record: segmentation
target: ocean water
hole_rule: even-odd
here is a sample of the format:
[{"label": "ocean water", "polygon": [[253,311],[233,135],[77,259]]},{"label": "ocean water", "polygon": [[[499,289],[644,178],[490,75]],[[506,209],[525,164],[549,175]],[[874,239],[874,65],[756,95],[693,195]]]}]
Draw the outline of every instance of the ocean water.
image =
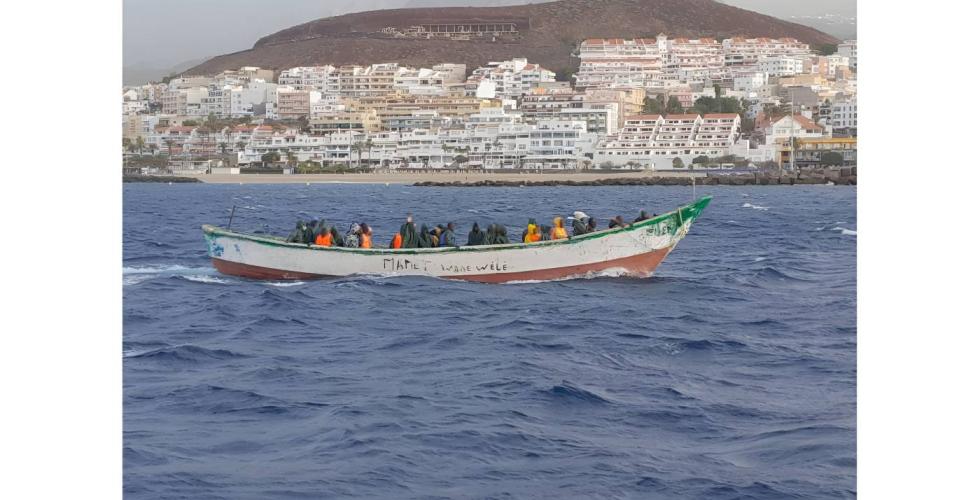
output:
[{"label": "ocean water", "polygon": [[701,187],[697,195],[713,194],[713,202],[651,279],[605,277],[557,282],[491,285],[422,278],[364,277],[292,283],[251,281],[216,274],[208,261],[200,224],[227,224],[231,205],[236,205],[234,229],[286,235],[298,219],[324,217],[345,229],[351,221],[368,221],[380,243],[389,239],[408,210],[428,225],[454,220],[462,240],[473,221],[507,223],[513,236],[530,216],[542,221],[580,209],[603,220],[619,214],[631,220],[641,208],[661,214],[691,200],[691,188],[653,187],[430,188],[375,185],[126,185],[124,189],[123,337],[124,377],[124,491],[128,498],[852,498],[856,489],[856,190],[845,186]]}]

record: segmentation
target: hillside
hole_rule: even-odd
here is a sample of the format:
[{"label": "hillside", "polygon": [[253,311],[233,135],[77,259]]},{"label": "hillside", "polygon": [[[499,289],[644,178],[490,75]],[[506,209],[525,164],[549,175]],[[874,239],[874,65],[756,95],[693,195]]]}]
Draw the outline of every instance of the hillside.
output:
[{"label": "hillside", "polygon": [[[216,57],[187,70],[184,74],[209,74],[250,65],[278,70],[303,65],[397,62],[407,65],[428,66],[444,62],[463,62],[471,69],[489,61],[523,57],[556,71],[577,69],[578,60],[570,56],[582,39],[609,37],[652,37],[662,32],[672,37],[718,37],[743,36],[792,37],[811,44],[836,43],[837,39],[818,30],[709,0],[561,0],[547,3],[494,7],[415,8],[371,11],[321,19],[289,28],[259,39],[251,49]],[[391,30],[404,32],[415,26],[441,23],[500,23],[514,26],[517,32],[512,35],[459,40],[414,38],[391,34]]]}]

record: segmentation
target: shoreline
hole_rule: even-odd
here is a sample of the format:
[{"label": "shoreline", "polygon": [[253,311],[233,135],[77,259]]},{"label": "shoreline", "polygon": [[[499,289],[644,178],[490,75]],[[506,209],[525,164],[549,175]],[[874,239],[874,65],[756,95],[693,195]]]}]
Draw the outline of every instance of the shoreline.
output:
[{"label": "shoreline", "polygon": [[670,186],[711,185],[853,185],[857,185],[857,172],[855,167],[821,169],[796,173],[774,172],[742,172],[738,173],[692,172],[661,172],[639,171],[615,172],[549,172],[515,173],[461,172],[385,172],[338,174],[203,174],[178,177],[168,176],[124,176],[124,182],[188,182],[218,184],[361,184],[407,185],[429,187],[609,186]]},{"label": "shoreline", "polygon": [[511,183],[553,181],[577,181],[594,182],[605,179],[682,178],[688,180],[692,177],[706,177],[707,173],[634,171],[636,172],[578,172],[488,173],[478,172],[468,173],[446,172],[403,172],[332,174],[220,174],[190,175],[184,176],[206,183],[223,184],[391,184],[412,185],[420,183],[474,183],[488,181],[498,181]]}]

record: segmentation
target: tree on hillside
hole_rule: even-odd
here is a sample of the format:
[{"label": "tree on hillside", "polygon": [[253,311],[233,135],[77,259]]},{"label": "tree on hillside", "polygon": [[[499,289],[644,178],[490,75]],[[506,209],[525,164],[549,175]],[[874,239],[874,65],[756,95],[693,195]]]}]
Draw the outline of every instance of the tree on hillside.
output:
[{"label": "tree on hillside", "polygon": [[143,151],[146,145],[145,141],[142,136],[137,136],[137,138],[135,142],[135,147],[138,151],[140,156],[144,155],[143,154]]},{"label": "tree on hillside", "polygon": [[670,96],[667,102],[666,107],[666,112],[669,114],[676,114],[683,113],[684,109],[679,100],[676,96]]},{"label": "tree on hillside", "polygon": [[699,155],[692,160],[692,165],[695,164],[699,164],[704,165],[708,164],[710,160],[708,156],[704,155]]},{"label": "tree on hillside", "polygon": [[740,99],[732,97],[715,98],[709,97],[699,97],[690,111],[700,114],[715,113],[730,113],[741,114],[745,111],[743,107],[743,103]]},{"label": "tree on hillside", "polygon": [[676,169],[681,169],[685,167],[683,160],[679,157],[674,157],[672,161],[672,167]]},{"label": "tree on hillside", "polygon": [[195,127],[199,126],[199,122],[195,120],[186,120],[182,121],[182,126],[189,127]]},{"label": "tree on hillside", "polygon": [[131,150],[132,144],[132,143],[131,139],[127,137],[123,137],[122,140],[122,145],[123,149],[128,151]]},{"label": "tree on hillside", "polygon": [[721,86],[718,84],[714,84],[713,87],[715,99],[720,99],[721,97]]},{"label": "tree on hillside", "polygon": [[244,151],[245,148],[247,144],[243,141],[237,141],[235,145],[236,145],[236,148],[240,151]]},{"label": "tree on hillside", "polygon": [[841,154],[836,152],[830,151],[826,151],[821,154],[820,159],[821,165],[826,166],[841,166],[843,163],[843,158]]}]

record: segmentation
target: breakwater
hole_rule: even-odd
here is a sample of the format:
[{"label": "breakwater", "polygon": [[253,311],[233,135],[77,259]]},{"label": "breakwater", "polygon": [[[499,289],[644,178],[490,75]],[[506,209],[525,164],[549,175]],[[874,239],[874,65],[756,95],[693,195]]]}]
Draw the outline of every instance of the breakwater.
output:
[{"label": "breakwater", "polygon": [[669,186],[712,185],[730,185],[734,186],[755,185],[857,185],[857,167],[846,168],[803,171],[793,173],[779,172],[725,173],[709,173],[704,176],[660,176],[654,175],[638,177],[615,177],[585,180],[577,180],[568,178],[544,180],[507,180],[485,179],[477,181],[422,181],[412,184],[416,186],[441,187],[514,187],[525,186],[529,187],[540,186],[629,186],[646,185]]},{"label": "breakwater", "polygon": [[144,175],[123,175],[123,182],[126,183],[140,182],[145,183],[196,183],[203,182],[199,179],[190,177],[172,176]]}]

